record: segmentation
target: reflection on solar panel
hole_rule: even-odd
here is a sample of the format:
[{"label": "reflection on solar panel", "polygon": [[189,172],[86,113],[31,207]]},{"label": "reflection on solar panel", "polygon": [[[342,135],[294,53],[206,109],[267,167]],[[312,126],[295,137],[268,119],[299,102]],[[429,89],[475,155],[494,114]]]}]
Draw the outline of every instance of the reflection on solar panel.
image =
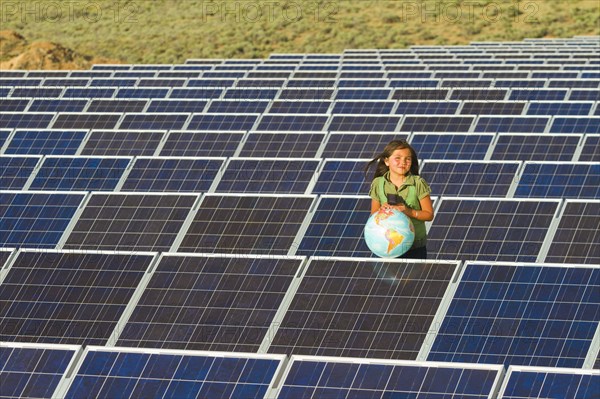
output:
[{"label": "reflection on solar panel", "polygon": [[232,100],[213,100],[207,112],[214,113],[261,113],[265,111],[269,105],[269,101],[258,101],[246,100],[242,101]]},{"label": "reflection on solar panel", "polygon": [[458,117],[442,116],[406,116],[400,130],[404,132],[469,132],[474,118],[465,116]]},{"label": "reflection on solar panel", "polygon": [[521,175],[520,180],[515,193],[515,197],[563,198],[581,198],[600,199],[600,162],[594,163],[567,163],[547,162],[541,163],[527,162]]},{"label": "reflection on solar panel", "polygon": [[571,161],[573,158],[581,139],[581,135],[514,134],[499,134],[491,156],[491,160],[512,160],[535,161]]},{"label": "reflection on solar panel", "polygon": [[92,100],[89,107],[88,106],[87,112],[100,112],[104,113],[117,112],[142,112],[146,106],[148,100],[125,100],[122,99],[118,100]]},{"label": "reflection on solar panel", "polygon": [[364,169],[367,164],[367,160],[337,159],[326,159],[321,170],[318,175],[318,179],[311,193],[320,194],[345,194],[354,195],[368,193],[370,185],[370,176],[367,176]]},{"label": "reflection on solar panel", "polygon": [[334,131],[339,131],[358,132],[362,131],[385,132],[392,132],[396,131],[397,126],[400,121],[401,117],[397,116],[376,116],[354,115],[345,115],[343,116],[334,116],[329,126],[329,130]]},{"label": "reflection on solar panel", "polygon": [[182,129],[189,116],[188,114],[183,114],[144,113],[140,114],[126,114],[120,124],[118,129],[145,130],[173,130]]},{"label": "reflection on solar panel", "polygon": [[600,384],[600,373],[593,371],[587,370],[556,368],[528,367],[510,366],[501,389],[498,398],[503,399],[544,398],[592,398],[597,395]]},{"label": "reflection on solar panel", "polygon": [[52,126],[55,129],[114,129],[121,117],[121,114],[115,113],[62,113],[57,116]]},{"label": "reflection on solar panel", "polygon": [[586,103],[582,102],[578,103],[572,102],[531,102],[527,111],[527,115],[575,115],[584,116],[589,115],[593,103],[589,102]]},{"label": "reflection on solar panel", "polygon": [[475,132],[502,132],[525,133],[543,133],[545,130],[549,120],[549,117],[482,117],[479,118],[475,128]]},{"label": "reflection on solar panel", "polygon": [[66,252],[25,250],[19,253],[0,287],[0,295],[3,300],[3,305],[0,309],[0,317],[2,321],[2,340],[7,341],[105,345],[150,263],[153,258],[152,254],[137,253],[133,254],[96,253],[71,251]]},{"label": "reflection on solar panel", "polygon": [[269,109],[269,113],[289,113],[300,114],[298,113],[307,114],[323,114],[327,113],[330,106],[332,102],[324,101],[274,101]]},{"label": "reflection on solar panel", "polygon": [[550,262],[565,263],[600,264],[600,247],[598,243],[600,239],[600,231],[598,227],[600,224],[600,201],[578,200],[567,200],[564,209],[561,219],[553,238],[544,262]]},{"label": "reflection on solar panel", "polygon": [[500,264],[468,263],[429,353],[428,360],[513,365],[564,367],[582,367],[600,318],[598,310],[600,299],[597,293],[600,288],[600,268],[570,266],[566,267],[542,264]]},{"label": "reflection on solar panel", "polygon": [[165,251],[169,250],[198,196],[190,194],[161,194],[114,193],[110,194],[92,193],[91,197],[64,245],[65,249]]},{"label": "reflection on solar panel", "polygon": [[38,129],[43,128],[47,128],[54,117],[54,114],[50,113],[14,113],[4,112],[0,114],[0,128],[6,128],[10,129],[21,128]]},{"label": "reflection on solar panel", "polygon": [[520,167],[520,162],[483,162],[453,161],[426,161],[421,169],[420,174],[429,184],[436,195],[454,196],[506,197]]},{"label": "reflection on solar panel", "polygon": [[448,114],[450,115],[455,114],[461,102],[450,101],[446,102],[420,101],[399,101],[395,114]]},{"label": "reflection on solar panel", "polygon": [[121,189],[125,191],[181,192],[200,192],[208,190],[226,158],[159,158],[137,157]]},{"label": "reflection on solar panel", "polygon": [[54,248],[64,232],[74,214],[84,197],[85,193],[32,193],[13,191],[1,191],[2,200],[0,206],[0,246],[7,247]]},{"label": "reflection on solar panel", "polygon": [[264,114],[256,130],[263,131],[322,131],[329,117],[325,115],[288,114]]},{"label": "reflection on solar panel", "polygon": [[580,118],[582,117],[555,117],[552,123],[550,130],[551,133],[587,133],[596,134],[600,133],[600,117]]},{"label": "reflection on solar panel", "polygon": [[164,135],[164,132],[129,131],[123,130],[99,131],[92,131],[81,152],[82,155],[136,156],[141,155],[150,156],[154,154]]},{"label": "reflection on solar panel", "polygon": [[164,255],[158,265],[118,340],[117,345],[143,347],[197,350],[214,350],[248,352],[257,352],[289,286],[303,261],[303,257],[287,257],[283,258],[248,256],[230,256]]},{"label": "reflection on solar panel", "polygon": [[322,157],[341,158],[366,158],[370,159],[380,152],[383,147],[389,142],[395,139],[405,139],[408,137],[405,133],[391,134],[378,134],[374,133],[370,134],[364,133],[331,133],[328,138],[323,152]]},{"label": "reflection on solar panel", "polygon": [[67,191],[77,190],[82,191],[111,191],[115,189],[121,177],[131,160],[130,158],[106,158],[72,157],[58,156],[60,157],[46,157],[36,175],[29,188],[30,190]]},{"label": "reflection on solar panel", "polygon": [[440,134],[423,133],[419,134],[414,134],[411,139],[411,144],[421,159],[441,159],[448,160],[452,159],[467,160],[483,160],[486,155],[494,137],[494,134]]},{"label": "reflection on solar panel", "polygon": [[42,157],[24,157],[20,156],[16,157],[10,157],[2,156],[0,159],[0,190],[19,190],[23,189],[29,178],[32,172]]},{"label": "reflection on solar panel", "polygon": [[19,344],[2,343],[0,347],[0,379],[2,383],[0,387],[0,396],[4,398],[53,398],[56,389],[63,375],[67,370],[79,346],[55,345],[35,345],[19,343]]},{"label": "reflection on solar panel", "polygon": [[250,130],[253,126],[259,114],[249,114],[245,115],[231,114],[195,114],[192,118],[188,125],[187,130],[226,130],[231,131]]},{"label": "reflection on solar panel", "polygon": [[283,380],[282,386],[277,397],[281,399],[290,399],[316,397],[363,398],[460,398],[488,399],[499,385],[501,371],[500,367],[488,366],[479,368],[474,365],[455,365],[431,362],[397,361],[368,361],[355,359],[351,360],[331,357],[293,356]]},{"label": "reflection on solar panel", "polygon": [[363,238],[364,226],[370,215],[371,203],[370,197],[364,196],[321,196],[316,210],[297,250],[297,255],[318,256],[340,256],[371,257],[372,255]]},{"label": "reflection on solar panel", "polygon": [[208,194],[203,197],[201,205],[178,250],[182,252],[259,254],[286,255],[292,246],[298,244],[293,241],[308,211],[314,200],[314,196],[306,195],[291,195],[279,194],[275,195],[221,194]]},{"label": "reflection on solar panel", "polygon": [[291,158],[296,157],[311,158],[315,158],[326,133],[315,133],[311,132],[295,133],[280,133],[282,132],[266,133],[252,132],[247,138],[243,146],[239,155],[242,157],[287,157]]},{"label": "reflection on solar panel", "polygon": [[6,148],[5,154],[56,155],[70,155],[75,154],[80,145],[87,133],[86,131],[65,130],[67,131],[57,130],[16,130],[15,134]]},{"label": "reflection on solar panel", "polygon": [[444,294],[457,267],[456,263],[409,262],[405,260],[389,261],[349,258],[326,259],[322,258],[311,258],[296,292],[269,348],[269,353],[299,354],[308,355],[362,357],[384,359],[415,359],[425,339]]},{"label": "reflection on solar panel", "polygon": [[232,398],[263,399],[272,384],[273,378],[279,373],[284,358],[271,355],[239,354],[212,352],[179,351],[114,348],[88,347],[84,358],[64,398],[73,399],[88,397],[114,398],[119,397],[158,397],[181,398],[191,397],[204,398]]},{"label": "reflection on solar panel", "polygon": [[547,199],[531,200],[525,199],[517,200],[464,199],[444,197],[437,211],[428,235],[428,251],[436,259],[451,259],[493,261],[512,261],[535,262],[547,232],[558,208],[560,201]]},{"label": "reflection on solar panel", "polygon": [[243,132],[228,131],[214,132],[172,131],[168,134],[163,147],[160,152],[160,156],[181,156],[190,157],[213,156],[224,156],[226,157],[233,156],[244,135]]}]

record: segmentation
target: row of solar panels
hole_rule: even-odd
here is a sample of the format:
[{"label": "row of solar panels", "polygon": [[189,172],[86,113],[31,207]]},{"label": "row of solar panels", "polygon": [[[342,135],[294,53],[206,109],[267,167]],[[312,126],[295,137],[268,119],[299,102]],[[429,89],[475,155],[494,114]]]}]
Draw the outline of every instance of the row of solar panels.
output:
[{"label": "row of solar panels", "polygon": [[475,399],[568,398],[592,398],[597,392],[600,376],[597,371],[510,366],[506,372],[502,367],[448,364],[435,362],[384,361],[302,356],[251,355],[247,354],[191,351],[148,350],[140,351],[129,348],[82,347],[70,345],[21,345],[1,344],[0,349],[0,361],[4,360],[0,375],[4,382],[0,387],[0,395],[4,397],[70,398],[94,397],[99,398],[132,397],[198,397],[220,399],[235,397],[250,399],[276,398],[285,399],[343,397],[377,398],[386,397],[436,398],[465,397]]},{"label": "row of solar panels", "polygon": [[[232,193],[331,194],[357,195],[368,193],[371,179],[364,171],[369,159],[261,158],[234,157],[230,158],[116,157],[55,156],[3,156],[0,160],[0,190],[64,191],[189,192]],[[550,162],[425,160],[420,167],[420,172],[437,196],[460,196],[522,198],[579,198],[600,199],[600,162]]]},{"label": "row of solar panels", "polygon": [[[364,225],[369,217],[371,199],[365,196],[224,193],[216,194],[154,193],[50,192],[2,191],[0,245],[7,247],[112,250],[245,253],[250,254],[373,257],[363,238]],[[600,200],[525,199],[503,199],[470,197],[434,197],[435,219],[428,226],[428,241],[429,259],[577,263],[600,264],[600,240]]]},{"label": "row of solar panels", "polygon": [[7,263],[0,271],[2,336],[4,341],[200,350],[297,355],[340,356],[346,357],[554,367],[599,368],[600,308],[600,269],[598,265],[565,265],[538,263],[507,263],[389,260],[318,257],[156,253],[142,252],[20,250],[16,252],[0,251]]}]

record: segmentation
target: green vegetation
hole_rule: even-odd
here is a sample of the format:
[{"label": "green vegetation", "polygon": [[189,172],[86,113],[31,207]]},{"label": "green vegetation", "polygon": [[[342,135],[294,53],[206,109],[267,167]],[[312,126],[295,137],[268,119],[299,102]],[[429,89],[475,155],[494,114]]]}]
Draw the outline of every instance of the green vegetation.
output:
[{"label": "green vegetation", "polygon": [[80,53],[120,60],[129,63],[181,63],[190,58],[261,58],[273,53],[337,53],[349,48],[402,48],[418,44],[444,45],[467,44],[472,41],[500,40],[509,41],[545,37],[571,37],[575,35],[600,35],[600,3],[596,0],[354,0],[135,0],[76,0],[72,1],[22,0],[0,0],[2,29],[17,31],[30,41],[47,40],[59,43]]}]

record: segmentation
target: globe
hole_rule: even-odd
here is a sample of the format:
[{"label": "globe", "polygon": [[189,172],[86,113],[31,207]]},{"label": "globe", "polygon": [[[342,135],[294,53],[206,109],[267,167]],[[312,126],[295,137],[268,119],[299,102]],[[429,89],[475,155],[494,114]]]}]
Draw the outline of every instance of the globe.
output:
[{"label": "globe", "polygon": [[381,209],[370,216],[365,226],[364,233],[364,237],[367,245],[372,252],[376,255],[383,258],[395,258],[401,256],[410,249],[414,241],[414,227],[410,218],[401,212],[393,209]]}]

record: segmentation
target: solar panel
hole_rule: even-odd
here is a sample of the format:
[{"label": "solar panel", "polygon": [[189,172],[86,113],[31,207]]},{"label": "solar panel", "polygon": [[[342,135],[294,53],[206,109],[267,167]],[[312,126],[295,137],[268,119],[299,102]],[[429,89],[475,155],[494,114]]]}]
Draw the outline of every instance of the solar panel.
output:
[{"label": "solar panel", "polygon": [[379,134],[375,133],[340,133],[332,132],[328,136],[322,156],[324,158],[365,158],[370,159],[382,151],[385,145],[391,141],[397,139],[407,139],[408,135],[405,133],[383,133]]},{"label": "solar panel", "polygon": [[600,93],[596,90],[574,89],[572,89],[569,96],[569,101],[600,101]]},{"label": "solar panel", "polygon": [[55,248],[69,223],[84,198],[85,194],[76,192],[66,193],[62,192],[46,193],[33,193],[13,191],[1,191],[2,200],[0,206],[0,234],[0,246],[4,247]]},{"label": "solar panel", "polygon": [[314,178],[316,170],[320,163],[319,159],[297,159],[289,158],[283,159],[231,158],[227,164],[220,178],[216,191],[221,192],[262,193],[291,193],[302,194],[306,192]]},{"label": "solar panel", "polygon": [[334,114],[391,114],[395,104],[393,101],[336,101],[331,112]]},{"label": "solar panel", "polygon": [[274,132],[253,132],[248,135],[239,155],[241,157],[277,157],[300,158],[315,158],[325,137],[325,133],[301,132],[288,133]]},{"label": "solar panel", "polygon": [[111,129],[115,128],[122,115],[118,113],[59,113],[51,127],[55,129]]},{"label": "solar panel", "polygon": [[596,134],[600,133],[600,117],[592,117],[588,118],[576,117],[555,117],[550,128],[550,133],[585,133]]},{"label": "solar panel", "polygon": [[301,277],[300,283],[269,347],[268,353],[277,353],[328,356],[345,356],[359,358],[396,359],[414,360],[420,351],[445,292],[457,267],[457,263],[411,262],[404,260],[372,260],[361,258],[311,258]]},{"label": "solar panel", "polygon": [[563,135],[555,134],[551,135],[543,134],[503,134],[499,134],[491,155],[491,160],[512,160],[535,161],[564,161],[568,162],[572,160],[581,140],[581,135],[561,134]]},{"label": "solar panel", "polygon": [[91,79],[83,78],[46,78],[41,86],[57,86],[78,87],[83,87],[87,86]]},{"label": "solar panel", "polygon": [[525,102],[506,102],[502,101],[490,102],[469,102],[465,101],[461,110],[461,114],[474,115],[521,115],[526,104]]},{"label": "solar panel", "polygon": [[593,103],[589,102],[531,102],[527,111],[527,115],[570,115],[585,116],[589,115]]},{"label": "solar panel", "polygon": [[399,116],[376,116],[354,115],[339,115],[337,116],[333,116],[328,130],[334,131],[355,132],[365,131],[376,132],[395,132],[401,119]]},{"label": "solar panel", "polygon": [[10,136],[11,136],[12,130],[0,130],[0,152],[5,145]]},{"label": "solar panel", "polygon": [[452,115],[456,113],[460,105],[460,102],[452,101],[400,101],[395,112],[397,114],[425,114],[429,115],[434,114],[443,114]]},{"label": "solar panel", "polygon": [[270,89],[248,88],[231,88],[227,89],[223,98],[228,99],[244,99],[251,100],[266,99],[270,100],[274,99],[277,95],[280,89]]},{"label": "solar panel", "polygon": [[290,399],[314,397],[365,398],[453,398],[458,397],[478,399],[489,399],[499,386],[502,370],[497,366],[487,366],[479,368],[475,365],[458,365],[430,362],[367,360],[337,358],[333,357],[293,356],[282,378],[283,382],[277,397],[281,399]]},{"label": "solar panel", "polygon": [[[462,100],[479,101],[483,100],[492,101],[501,101],[505,99],[507,94],[508,90],[504,89],[482,89],[472,88],[462,89],[454,88],[449,98],[452,100]],[[517,99],[510,98],[510,100],[515,100]]]},{"label": "solar panel", "polygon": [[144,78],[139,80],[138,87],[150,87],[154,88],[159,87],[168,87],[166,88],[175,87],[181,87],[185,85],[187,79],[183,78]]},{"label": "solar panel", "polygon": [[386,86],[388,83],[388,81],[384,79],[339,79],[337,82],[337,86],[341,88],[363,88],[370,87],[374,88],[379,87],[381,88]]},{"label": "solar panel", "polygon": [[250,130],[254,125],[259,115],[260,114],[247,114],[243,115],[235,114],[197,114],[192,116],[192,118],[187,127],[187,130],[220,130],[233,131]]},{"label": "solar panel", "polygon": [[0,386],[0,396],[4,398],[51,398],[63,375],[67,371],[73,360],[74,356],[78,350],[79,346],[55,345],[36,345],[20,343],[16,344],[3,343],[0,347],[0,378],[2,382]]},{"label": "solar panel", "polygon": [[3,156],[0,159],[0,190],[20,190],[24,188],[31,174],[42,158],[38,156],[9,156],[11,157]]},{"label": "solar panel", "polygon": [[453,116],[439,116],[406,116],[401,126],[400,131],[407,132],[469,132],[474,119],[474,117],[468,116],[455,117]]},{"label": "solar panel", "polygon": [[220,98],[224,90],[220,88],[173,88],[168,98],[175,99],[205,99]]},{"label": "solar panel", "polygon": [[145,108],[148,100],[126,100],[120,99],[116,100],[112,100],[92,99],[88,108],[87,112],[107,113],[124,112],[128,113],[131,112],[142,112]]},{"label": "solar panel", "polygon": [[555,90],[541,89],[512,89],[508,100],[515,101],[562,101],[566,99],[567,94],[567,90],[561,90],[553,89]]},{"label": "solar panel", "polygon": [[137,85],[138,79],[136,78],[93,78],[89,85],[91,87],[132,87]]},{"label": "solar panel", "polygon": [[23,112],[29,106],[30,99],[14,99],[0,98],[0,112]]},{"label": "solar panel", "polygon": [[600,199],[600,162],[593,163],[539,162],[526,162],[523,170],[514,197],[564,198],[577,198]]},{"label": "solar panel", "polygon": [[82,99],[78,100],[74,99],[35,99],[32,103],[27,112],[82,112],[87,105],[88,101],[87,99]]},{"label": "solar panel", "polygon": [[181,398],[187,397],[210,398],[233,398],[262,399],[273,385],[272,381],[282,368],[284,357],[269,355],[184,351],[88,347],[64,398],[100,397],[107,398],[123,397],[158,397]]},{"label": "solar panel", "polygon": [[322,131],[328,119],[327,115],[290,114],[289,114],[264,114],[256,130],[263,131]]},{"label": "solar panel", "polygon": [[97,130],[91,132],[88,139],[83,147],[81,151],[81,155],[95,155],[102,156],[106,155],[113,156],[137,156],[142,155],[149,156],[154,154],[165,134],[164,132],[133,131],[121,130]]},{"label": "solar panel", "polygon": [[[10,96],[13,98],[56,98],[60,97],[63,92],[63,88],[53,88],[31,87],[15,87],[12,91]],[[8,96],[8,93],[5,95]]]},{"label": "solar panel", "polygon": [[340,89],[337,91],[335,99],[338,100],[386,100],[390,97],[391,91],[390,89],[372,89]]},{"label": "solar panel", "polygon": [[112,98],[117,89],[113,88],[66,88],[62,97],[63,99],[74,98],[86,98],[90,99],[105,98]]},{"label": "solar panel", "polygon": [[593,398],[597,393],[600,382],[600,373],[589,370],[558,368],[526,367],[510,366],[499,393],[498,399],[545,398]]},{"label": "solar panel", "polygon": [[529,199],[513,200],[509,199],[461,198],[444,197],[435,213],[435,217],[428,232],[428,251],[436,259],[456,259],[467,260],[535,262],[537,258],[551,223],[556,215],[560,200],[542,199]]},{"label": "solar panel", "polygon": [[195,350],[214,350],[248,352],[257,352],[288,289],[304,258],[292,257],[217,255],[181,255],[170,254],[163,255],[150,280],[120,336],[117,345],[129,346]]},{"label": "solar panel", "polygon": [[154,256],[147,253],[98,253],[71,251],[66,252],[24,250],[19,252],[0,287],[0,292],[3,304],[0,308],[0,318],[3,322],[3,341],[36,342],[70,344],[103,345],[107,343],[128,303],[150,264]]},{"label": "solar panel", "polygon": [[261,113],[265,112],[268,107],[270,103],[269,101],[258,101],[246,100],[242,101],[232,100],[213,100],[207,112],[214,113]]},{"label": "solar panel", "polygon": [[367,163],[366,159],[325,159],[319,172],[317,181],[311,192],[315,194],[340,194],[357,195],[369,192],[371,177],[366,175],[364,169]]},{"label": "solar panel", "polygon": [[26,113],[8,112],[0,113],[0,128],[15,129],[21,128],[26,129],[33,129],[48,128],[55,115],[51,113]]},{"label": "solar panel", "polygon": [[206,194],[203,198],[201,205],[183,239],[178,248],[179,252],[228,253],[255,254],[286,255],[292,246],[296,245],[295,237],[315,197],[309,195],[265,194],[261,195],[239,194]]},{"label": "solar panel", "polygon": [[500,79],[495,81],[494,85],[495,87],[516,88],[545,88],[547,81],[544,79],[535,79],[528,78],[524,79],[512,79],[506,80]]},{"label": "solar panel", "polygon": [[598,310],[600,299],[597,294],[600,280],[600,268],[576,266],[561,266],[549,264],[479,263],[467,262],[457,288],[426,360],[514,365],[565,367],[582,367],[600,318]]},{"label": "solar panel", "polygon": [[92,193],[73,229],[68,236],[63,248],[68,249],[104,250],[169,251],[177,235],[198,197],[196,194],[151,194],[127,193]]},{"label": "solar panel", "polygon": [[170,131],[159,154],[162,156],[181,156],[190,157],[213,156],[229,157],[234,155],[241,141],[244,136],[243,132],[230,131],[212,132],[190,131]]},{"label": "solar panel", "polygon": [[600,222],[600,201],[580,200],[566,200],[562,215],[545,258],[545,262],[590,264],[595,265],[600,264],[600,250],[598,244],[600,237],[600,231],[597,229]]},{"label": "solar panel", "polygon": [[37,172],[28,190],[53,191],[111,191],[115,189],[132,158],[101,157],[46,156]]},{"label": "solar panel", "polygon": [[119,125],[119,129],[140,130],[178,130],[183,128],[190,114],[178,114],[156,113],[140,113],[138,114],[125,114],[124,117]]},{"label": "solar panel", "polygon": [[490,117],[480,116],[475,127],[475,132],[484,132],[519,133],[543,133],[545,130],[550,118],[548,117],[509,117],[505,116],[501,117]]},{"label": "solar panel", "polygon": [[411,136],[410,142],[413,147],[421,159],[439,159],[480,160],[484,160],[494,137],[494,134],[447,134],[417,133]]},{"label": "solar panel", "polygon": [[121,190],[126,191],[176,192],[201,192],[208,191],[226,158],[207,158],[137,157],[123,184]]},{"label": "solar panel", "polygon": [[76,153],[87,133],[85,130],[16,130],[14,135],[7,147],[4,154],[55,155],[72,155]]},{"label": "solar panel", "polygon": [[600,135],[594,135],[586,134],[584,140],[584,142],[582,146],[582,150],[579,157],[578,161],[592,161],[600,159]]},{"label": "solar panel", "polygon": [[454,160],[448,161],[428,161],[421,167],[420,174],[429,184],[436,195],[449,196],[499,197],[507,197],[521,165],[521,162],[458,161]]},{"label": "solar panel", "polygon": [[304,88],[299,89],[293,88],[288,89],[282,89],[280,94],[278,98],[280,100],[284,99],[297,100],[303,99],[310,100],[310,99],[317,100],[327,100],[331,99],[334,91],[333,89],[321,88],[312,88],[314,89]]},{"label": "solar panel", "polygon": [[147,99],[166,98],[169,93],[170,89],[166,88],[137,88],[122,88],[118,90],[115,97],[121,99]]},{"label": "solar panel", "polygon": [[332,103],[328,101],[274,101],[269,109],[268,113],[297,114],[323,114],[327,113]]}]

